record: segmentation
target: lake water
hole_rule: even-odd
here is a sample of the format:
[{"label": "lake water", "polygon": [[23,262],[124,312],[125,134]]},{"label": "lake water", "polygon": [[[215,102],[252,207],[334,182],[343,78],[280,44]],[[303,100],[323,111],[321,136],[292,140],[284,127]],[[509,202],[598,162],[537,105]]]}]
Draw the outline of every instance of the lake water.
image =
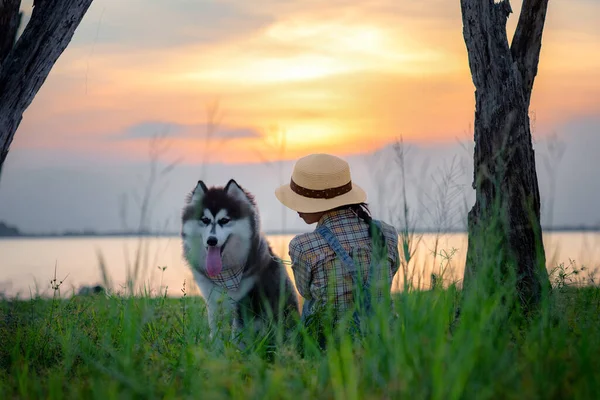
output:
[{"label": "lake water", "polygon": [[[190,271],[182,257],[181,241],[179,237],[145,238],[91,237],[83,238],[0,239],[0,292],[9,297],[27,298],[36,293],[43,296],[53,295],[49,280],[54,278],[55,265],[57,280],[64,280],[60,293],[66,297],[83,285],[102,284],[102,275],[99,266],[99,254],[103,258],[114,288],[118,289],[126,283],[127,265],[133,265],[137,249],[141,249],[142,258],[139,283],[153,293],[164,292],[165,287],[169,296],[181,296],[184,279],[187,293],[193,295],[198,293]],[[425,233],[418,242],[408,273],[413,276],[413,283],[422,288],[429,287],[431,273],[444,270],[444,283],[462,280],[466,252],[467,234],[449,234],[439,237],[437,254],[452,254],[451,258],[440,256],[434,257],[432,252],[437,236]],[[568,265],[573,260],[578,267],[585,266],[587,271],[577,278],[581,279],[592,271],[600,272],[600,232],[551,232],[543,234],[549,270],[561,263]],[[287,246],[293,235],[268,236],[275,254],[288,261]],[[400,271],[394,284],[401,286],[404,276]]]}]

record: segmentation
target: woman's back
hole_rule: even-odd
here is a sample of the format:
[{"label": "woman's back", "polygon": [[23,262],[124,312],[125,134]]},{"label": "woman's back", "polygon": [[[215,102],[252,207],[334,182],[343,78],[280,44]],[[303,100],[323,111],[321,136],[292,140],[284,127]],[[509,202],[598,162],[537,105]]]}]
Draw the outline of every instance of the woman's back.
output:
[{"label": "woman's back", "polygon": [[[320,231],[325,227],[330,231],[346,253],[351,257],[360,277],[356,282],[360,285],[365,284],[369,278],[369,267],[372,261],[373,251],[373,241],[369,233],[369,225],[350,208],[344,208],[326,213],[319,222],[315,231],[296,236],[290,243],[289,247],[297,288],[300,294],[317,307],[329,304],[333,306],[338,316],[353,305],[355,285],[348,268]],[[370,282],[384,280],[390,284],[385,287],[380,287],[375,295],[374,301],[380,300],[386,290],[388,294],[392,280],[399,267],[398,238],[396,230],[390,225],[379,221],[385,239],[387,252],[387,263],[377,269],[377,276],[370,276]]]}]

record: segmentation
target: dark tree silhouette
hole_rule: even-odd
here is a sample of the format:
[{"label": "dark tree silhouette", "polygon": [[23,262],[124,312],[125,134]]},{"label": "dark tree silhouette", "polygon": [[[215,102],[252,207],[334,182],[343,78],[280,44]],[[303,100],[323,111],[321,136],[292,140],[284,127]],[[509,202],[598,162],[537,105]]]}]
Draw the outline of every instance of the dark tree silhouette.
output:
[{"label": "dark tree silhouette", "polygon": [[22,119],[23,113],[31,103],[56,62],[67,46],[93,0],[34,0],[31,18],[17,41],[17,34],[22,16],[19,11],[21,0],[0,0],[0,175],[12,141]]},{"label": "dark tree silhouette", "polygon": [[543,29],[549,0],[524,0],[515,34],[509,46],[505,24],[512,10],[509,0],[461,0],[463,31],[476,98],[475,122],[474,179],[473,186],[476,192],[476,201],[469,214],[469,240],[464,282],[465,288],[473,281],[473,277],[491,265],[495,279],[504,279],[515,271],[517,292],[522,305],[527,309],[539,303],[544,285],[549,284],[540,222],[540,198],[530,126],[529,109],[534,80],[537,73]]}]

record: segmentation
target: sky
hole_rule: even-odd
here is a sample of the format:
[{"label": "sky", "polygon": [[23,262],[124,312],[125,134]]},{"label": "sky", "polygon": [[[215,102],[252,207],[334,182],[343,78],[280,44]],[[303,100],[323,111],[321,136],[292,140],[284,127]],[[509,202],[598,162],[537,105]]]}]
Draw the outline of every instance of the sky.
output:
[{"label": "sky", "polygon": [[[141,191],[150,170],[148,164],[152,138],[159,135],[165,150],[158,153],[161,166],[176,162],[176,167],[160,178],[168,185],[156,199],[154,225],[166,220],[175,231],[184,197],[199,178],[221,186],[233,177],[257,196],[265,229],[302,228],[293,213],[283,212],[272,192],[277,185],[288,180],[294,159],[313,152],[327,152],[348,158],[357,180],[369,190],[374,207],[384,214],[397,194],[397,171],[392,144],[400,138],[411,148],[412,181],[408,186],[415,211],[434,196],[437,179],[459,162],[462,203],[472,204],[472,123],[474,115],[474,93],[462,31],[459,1],[440,0],[404,1],[382,0],[349,1],[275,0],[238,1],[158,0],[95,0],[71,41],[26,113],[14,140],[0,182],[0,219],[19,226],[22,230],[44,232],[68,229],[119,229],[126,218],[135,223],[135,191]],[[593,0],[550,2],[531,107],[543,204],[551,224],[599,224],[600,181],[595,176],[600,167],[600,24],[600,2]],[[522,2],[512,1],[514,13],[507,24],[511,38]],[[120,206],[127,197],[130,217],[123,217]],[[565,150],[560,159],[551,144],[560,143]],[[23,10],[29,14],[31,1],[23,1]],[[421,225],[432,225],[423,216]]]}]

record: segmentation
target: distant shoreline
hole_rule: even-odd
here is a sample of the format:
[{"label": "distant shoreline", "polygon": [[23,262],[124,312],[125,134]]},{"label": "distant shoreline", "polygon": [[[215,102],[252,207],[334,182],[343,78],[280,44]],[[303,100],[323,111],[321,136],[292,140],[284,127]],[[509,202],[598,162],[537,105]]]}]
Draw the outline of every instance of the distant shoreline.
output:
[{"label": "distant shoreline", "polygon": [[[100,238],[123,237],[179,237],[180,232],[75,232],[53,233],[18,233],[12,232],[7,234],[0,233],[0,240],[5,239],[27,239],[50,238],[89,238],[93,237]],[[581,232],[600,233],[600,227],[559,226],[551,228],[543,228],[543,232]],[[311,230],[299,231],[273,231],[264,231],[267,236],[285,236],[303,234]],[[411,232],[411,234],[434,234],[438,231],[431,229],[419,229]],[[446,230],[440,234],[467,234],[466,230],[455,229],[457,230]]]}]

